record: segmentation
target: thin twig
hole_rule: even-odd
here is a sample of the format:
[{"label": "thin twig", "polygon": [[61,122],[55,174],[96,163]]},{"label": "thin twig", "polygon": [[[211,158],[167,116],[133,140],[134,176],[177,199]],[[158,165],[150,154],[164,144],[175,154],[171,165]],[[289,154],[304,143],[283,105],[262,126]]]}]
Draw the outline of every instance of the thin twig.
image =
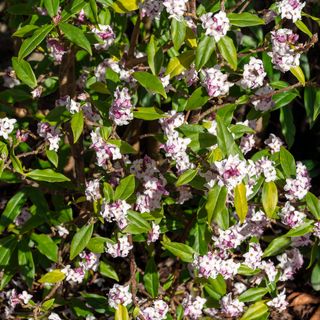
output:
[{"label": "thin twig", "polygon": [[128,58],[130,58],[130,59],[134,57],[134,53],[135,49],[139,36],[140,31],[140,27],[141,19],[139,15],[136,22],[131,36],[130,45],[128,52]]}]

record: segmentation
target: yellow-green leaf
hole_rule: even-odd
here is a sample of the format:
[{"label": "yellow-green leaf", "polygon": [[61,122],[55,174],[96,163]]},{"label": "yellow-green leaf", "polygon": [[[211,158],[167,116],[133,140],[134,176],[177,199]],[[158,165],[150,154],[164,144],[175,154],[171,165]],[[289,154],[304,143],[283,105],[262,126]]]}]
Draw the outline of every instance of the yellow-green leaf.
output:
[{"label": "yellow-green leaf", "polygon": [[54,270],[49,272],[42,276],[39,280],[40,283],[56,283],[61,281],[64,280],[65,276],[65,274],[58,269],[56,269]]},{"label": "yellow-green leaf", "polygon": [[265,212],[269,218],[272,218],[278,202],[278,191],[276,185],[273,181],[269,182],[265,182],[263,186],[262,195],[262,204]]},{"label": "yellow-green leaf", "polygon": [[180,74],[184,71],[189,68],[191,64],[194,59],[194,52],[190,50],[189,50],[176,57],[171,58],[167,67],[166,73],[164,74],[168,75],[169,73],[171,78]]},{"label": "yellow-green leaf", "polygon": [[299,29],[306,34],[307,34],[311,39],[313,35],[312,33],[302,20],[299,20],[295,22],[295,24],[297,27]]},{"label": "yellow-green leaf", "polygon": [[242,182],[235,187],[234,194],[234,202],[236,211],[241,223],[243,223],[244,222],[248,212],[248,205],[246,195],[246,187]]},{"label": "yellow-green leaf", "polygon": [[139,1],[137,0],[117,0],[119,1],[115,1],[112,5],[113,10],[118,13],[126,13],[137,10],[139,6]]},{"label": "yellow-green leaf", "polygon": [[298,67],[291,67],[290,72],[291,70],[291,72],[298,80],[304,87],[305,85],[305,76],[303,72],[303,71],[300,66],[296,66]]},{"label": "yellow-green leaf", "polygon": [[126,307],[122,305],[118,305],[118,307],[115,313],[115,320],[129,320],[129,315]]}]

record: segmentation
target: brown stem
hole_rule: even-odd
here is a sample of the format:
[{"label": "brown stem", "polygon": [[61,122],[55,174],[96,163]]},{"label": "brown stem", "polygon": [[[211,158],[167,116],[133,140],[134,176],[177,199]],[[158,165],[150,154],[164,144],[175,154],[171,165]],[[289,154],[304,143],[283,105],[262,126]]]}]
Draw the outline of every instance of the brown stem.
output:
[{"label": "brown stem", "polygon": [[[132,298],[133,302],[136,306],[137,301],[136,300],[137,285],[136,278],[136,272],[137,268],[134,254],[133,249],[131,249],[130,254],[130,279]],[[128,238],[130,244],[133,245],[133,241],[132,236],[131,234]]]},{"label": "brown stem", "polygon": [[130,46],[128,52],[128,58],[130,58],[130,59],[134,57],[134,53],[135,49],[139,36],[140,31],[140,27],[141,19],[139,15],[136,22],[136,23],[133,30],[130,42]]}]

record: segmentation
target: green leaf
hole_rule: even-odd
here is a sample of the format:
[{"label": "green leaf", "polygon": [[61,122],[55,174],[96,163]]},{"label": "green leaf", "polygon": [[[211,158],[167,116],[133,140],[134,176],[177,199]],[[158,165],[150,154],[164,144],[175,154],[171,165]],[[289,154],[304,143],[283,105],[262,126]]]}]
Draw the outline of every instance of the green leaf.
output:
[{"label": "green leaf", "polygon": [[139,7],[139,1],[137,0],[116,0],[112,5],[113,10],[117,13],[126,13],[137,10]]},{"label": "green leaf", "polygon": [[105,252],[105,244],[107,240],[107,238],[101,237],[94,237],[90,239],[90,240],[86,246],[90,251],[96,253],[100,253],[100,254]]},{"label": "green leaf", "polygon": [[291,242],[290,238],[289,238],[282,236],[283,237],[278,237],[272,240],[271,242],[265,250],[263,254],[263,257],[268,257],[277,255],[283,251],[283,250],[289,246]]},{"label": "green leaf", "polygon": [[12,35],[12,36],[17,37],[23,37],[27,34],[39,28],[37,27],[39,26],[33,25],[26,25],[20,28],[15,32]]},{"label": "green leaf", "polygon": [[234,203],[237,214],[241,223],[242,223],[245,221],[248,211],[248,205],[246,195],[246,187],[242,182],[235,187],[234,194]]},{"label": "green leaf", "polygon": [[133,193],[135,189],[135,179],[134,175],[129,175],[121,180],[115,191],[114,196],[114,200],[116,200],[120,199],[125,200],[129,198]]},{"label": "green leaf", "polygon": [[214,184],[216,185],[209,191],[208,195],[207,204],[206,202],[205,208],[207,212],[209,226],[212,222],[212,221],[216,222],[221,227],[222,227],[220,221],[222,221],[221,216],[224,212],[225,207],[226,207],[227,194],[227,190],[224,186],[220,187],[218,184]]},{"label": "green leaf", "polygon": [[33,35],[29,38],[26,39],[22,44],[19,51],[18,55],[18,59],[19,61],[23,59],[34,51],[41,43],[51,31],[52,30],[54,26],[52,25],[44,25],[35,31]]},{"label": "green leaf", "polygon": [[297,67],[291,67],[290,72],[291,70],[291,72],[298,80],[304,87],[305,85],[305,76],[303,72],[303,71],[300,66],[295,66]]},{"label": "green leaf", "polygon": [[11,160],[14,171],[21,174],[24,174],[24,172],[21,161],[20,160],[13,152],[13,149],[10,153],[10,160]]},{"label": "green leaf", "polygon": [[156,43],[155,40],[154,35],[151,35],[150,40],[147,46],[147,51],[148,63],[151,70],[154,75],[157,75],[160,71],[163,61],[164,57],[162,48],[158,48]]},{"label": "green leaf", "polygon": [[73,135],[73,143],[76,143],[80,137],[83,131],[84,124],[84,120],[83,111],[79,111],[72,116],[71,123],[71,127]]},{"label": "green leaf", "polygon": [[198,169],[189,169],[187,170],[181,174],[175,184],[177,187],[188,184],[190,182],[195,178],[198,172]]},{"label": "green leaf", "polygon": [[268,182],[265,182],[263,186],[262,193],[262,203],[264,210],[266,214],[269,218],[272,218],[278,202],[278,192],[276,184],[272,181]]},{"label": "green leaf", "polygon": [[249,307],[240,320],[260,320],[267,319],[268,312],[268,308],[264,302],[260,301],[259,301]]},{"label": "green leaf", "polygon": [[239,297],[239,300],[242,302],[253,302],[262,299],[262,297],[268,293],[268,289],[266,288],[262,288],[256,287],[258,288],[251,288],[242,293]]},{"label": "green leaf", "polygon": [[18,260],[19,268],[21,273],[25,278],[27,284],[30,289],[32,287],[35,275],[35,267],[32,252],[28,245],[29,239],[23,239],[19,241],[18,250]]},{"label": "green leaf", "polygon": [[271,110],[275,110],[283,107],[286,106],[294,100],[299,94],[295,91],[287,91],[289,92],[284,92],[276,94],[272,97],[272,98],[275,103],[275,105],[273,109]]},{"label": "green leaf", "polygon": [[23,59],[19,60],[15,57],[13,57],[12,60],[12,65],[15,71],[17,76],[21,81],[27,85],[32,88],[35,88],[37,85],[37,81],[34,73],[29,63]]},{"label": "green leaf", "polygon": [[21,211],[21,210],[25,203],[27,199],[25,191],[21,190],[23,191],[18,191],[7,203],[5,208],[1,216],[0,221],[0,232],[1,232],[11,223],[17,218]]},{"label": "green leaf", "polygon": [[114,197],[114,192],[112,187],[109,183],[105,182],[103,184],[103,188],[104,200],[108,203],[112,201],[113,201]]},{"label": "green leaf", "polygon": [[155,107],[137,107],[133,112],[134,118],[150,121],[160,119],[164,117],[166,117],[165,116],[164,112],[159,109]]},{"label": "green leaf", "polygon": [[30,238],[37,243],[36,247],[37,245],[38,250],[50,260],[54,262],[58,262],[58,247],[56,244],[49,235],[45,234],[37,234],[33,233]]},{"label": "green leaf", "polygon": [[320,201],[315,195],[310,192],[308,192],[306,196],[306,201],[308,210],[310,211],[317,220],[320,220]]},{"label": "green leaf", "polygon": [[98,9],[97,4],[95,0],[89,0],[89,2],[90,8],[94,18],[94,22],[97,24],[99,24],[98,13]]},{"label": "green leaf", "polygon": [[34,180],[39,181],[43,181],[55,183],[58,182],[64,182],[69,181],[71,180],[62,174],[56,172],[51,169],[36,169],[26,174],[27,177]]},{"label": "green leaf", "polygon": [[108,278],[113,279],[116,281],[119,281],[119,278],[113,266],[109,263],[104,261],[100,261],[99,267],[99,271],[101,275]]},{"label": "green leaf", "polygon": [[297,227],[293,228],[286,233],[285,236],[288,237],[298,237],[306,235],[308,233],[312,232],[313,228],[313,221],[308,221],[302,224]]},{"label": "green leaf", "polygon": [[172,253],[174,255],[181,259],[182,261],[190,263],[191,261],[192,263],[194,259],[193,257],[195,253],[194,249],[187,245],[182,243],[167,241],[162,241],[161,243],[165,249]]},{"label": "green leaf", "polygon": [[187,103],[185,110],[194,110],[199,109],[204,105],[206,104],[209,99],[209,98],[206,91],[203,87],[199,87],[194,91],[188,100]]},{"label": "green leaf", "polygon": [[90,240],[93,232],[94,227],[93,223],[88,225],[84,225],[74,236],[71,242],[70,253],[70,260],[72,260],[86,247]]},{"label": "green leaf", "polygon": [[66,38],[79,47],[85,50],[91,55],[92,55],[92,53],[91,46],[89,41],[82,30],[70,24],[65,23],[61,23],[60,22],[59,27],[64,34]]},{"label": "green leaf", "polygon": [[170,60],[166,70],[165,75],[166,75],[170,74],[170,78],[171,78],[180,74],[184,71],[189,68],[194,59],[194,52],[193,50],[189,50],[176,57],[172,57]]},{"label": "green leaf", "polygon": [[59,8],[59,0],[44,0],[43,2],[45,7],[47,11],[50,16],[51,17],[52,17],[56,16]]},{"label": "green leaf", "polygon": [[218,47],[220,52],[222,56],[229,64],[232,69],[236,71],[238,63],[237,58],[237,51],[234,44],[233,40],[229,37],[227,36],[223,36],[218,43]]},{"label": "green leaf", "polygon": [[174,45],[174,49],[178,51],[182,45],[185,39],[186,33],[186,24],[184,20],[180,21],[179,21],[176,19],[172,19],[171,24],[171,37]]},{"label": "green leaf", "polygon": [[228,155],[232,155],[241,154],[239,148],[236,144],[231,133],[224,123],[222,119],[217,114],[216,118],[217,124],[217,138],[219,147],[221,150],[224,156]]},{"label": "green leaf", "polygon": [[210,36],[204,36],[204,37],[199,43],[196,50],[195,65],[197,70],[200,70],[209,60],[211,56],[214,51],[216,46],[214,38]]},{"label": "green leaf", "polygon": [[315,92],[315,98],[314,107],[313,116],[312,120],[315,122],[318,117],[320,113],[320,89],[316,89]]},{"label": "green leaf", "polygon": [[313,37],[313,34],[312,33],[302,20],[299,20],[295,22],[296,27],[300,30],[306,34],[311,38]]},{"label": "green leaf", "polygon": [[284,173],[286,177],[296,176],[296,167],[295,160],[292,154],[287,150],[283,147],[281,145],[280,154],[280,163]]},{"label": "green leaf", "polygon": [[16,238],[14,235],[10,235],[6,237],[1,239],[0,240],[0,265],[1,269],[9,264],[11,257],[12,257],[16,247],[18,243]]},{"label": "green leaf", "polygon": [[245,13],[231,13],[227,14],[227,16],[229,20],[231,25],[237,26],[240,27],[246,27],[260,25],[264,25],[265,23],[266,22],[262,19],[258,17],[258,16],[248,12],[243,12]]},{"label": "green leaf", "polygon": [[128,225],[123,231],[123,232],[133,234],[139,234],[146,233],[151,230],[151,227],[149,223],[144,219],[140,213],[130,210],[129,210],[127,215]]},{"label": "green leaf", "polygon": [[209,278],[208,281],[209,286],[210,284],[211,289],[213,289],[220,297],[224,296],[227,292],[227,286],[226,282],[221,274],[219,274],[215,279]]},{"label": "green leaf", "polygon": [[41,277],[38,281],[38,282],[43,283],[51,283],[51,284],[63,281],[65,278],[65,274],[61,271],[58,268],[47,273]]},{"label": "green leaf", "polygon": [[56,167],[58,166],[58,155],[56,151],[47,149],[46,151],[46,155],[49,161]]},{"label": "green leaf", "polygon": [[146,266],[145,273],[144,272],[143,280],[146,291],[150,294],[152,298],[156,298],[158,296],[159,284],[159,274],[157,270],[157,267],[153,258],[150,258]]},{"label": "green leaf", "polygon": [[281,129],[282,133],[284,136],[289,149],[291,148],[293,144],[295,139],[296,129],[293,116],[292,109],[291,107],[287,106],[280,109],[280,117]]},{"label": "green leaf", "polygon": [[115,313],[115,320],[129,320],[129,316],[128,311],[126,307],[122,305],[118,305],[118,307]]},{"label": "green leaf", "polygon": [[141,72],[135,72],[131,75],[145,88],[153,93],[157,93],[161,95],[165,98],[167,98],[167,96],[164,88],[161,81],[160,82],[159,78],[147,72],[139,71]]},{"label": "green leaf", "polygon": [[312,271],[311,278],[311,282],[312,286],[315,291],[320,291],[320,261],[318,261],[315,265]]}]

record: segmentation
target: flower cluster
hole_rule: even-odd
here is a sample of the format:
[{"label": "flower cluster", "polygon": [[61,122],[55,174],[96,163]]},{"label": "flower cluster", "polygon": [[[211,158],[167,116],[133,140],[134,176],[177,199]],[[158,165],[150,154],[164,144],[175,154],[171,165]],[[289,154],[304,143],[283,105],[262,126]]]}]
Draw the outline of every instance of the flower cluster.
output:
[{"label": "flower cluster", "polygon": [[243,88],[248,89],[256,89],[262,86],[263,86],[264,80],[266,76],[266,72],[265,72],[262,60],[251,57],[249,63],[244,66],[243,77],[240,83]]},{"label": "flower cluster", "polygon": [[154,18],[159,19],[160,17],[160,15],[163,9],[163,4],[161,1],[155,0],[145,0],[144,2],[139,4],[140,8],[141,16],[143,17],[147,17],[153,20]]},{"label": "flower cluster", "polygon": [[132,293],[131,295],[129,286],[124,286],[116,284],[114,284],[114,285],[110,290],[108,294],[108,302],[109,306],[115,309],[117,309],[120,304],[124,306],[129,306],[132,302]]},{"label": "flower cluster", "polygon": [[133,247],[130,243],[127,235],[124,236],[120,238],[119,238],[117,243],[111,243],[109,242],[107,243],[106,252],[112,256],[113,258],[120,257],[127,257],[130,251]]},{"label": "flower cluster", "polygon": [[164,0],[163,2],[163,6],[164,6],[169,15],[169,18],[173,18],[180,21],[181,20],[182,20],[184,14],[187,10],[187,6],[186,5],[188,1],[189,0]]},{"label": "flower cluster", "polygon": [[295,179],[289,178],[286,179],[286,186],[285,184],[284,189],[286,192],[285,196],[289,200],[295,200],[293,199],[299,200],[303,199],[306,195],[311,186],[311,180],[307,169],[305,165],[300,162],[297,162],[296,167],[296,177]]},{"label": "flower cluster", "polygon": [[215,68],[210,68],[203,70],[204,76],[204,78],[202,82],[203,85],[206,89],[210,97],[217,97],[226,95],[229,93],[229,89],[233,86],[233,83],[229,82],[228,79],[228,75],[224,74],[220,71],[218,67],[213,67]]},{"label": "flower cluster", "polygon": [[206,299],[202,298],[199,296],[193,298],[189,295],[183,300],[182,304],[184,308],[184,316],[188,318],[189,319],[193,319],[191,320],[197,319],[201,317],[203,308],[206,302]]},{"label": "flower cluster", "polygon": [[93,28],[92,31],[98,38],[100,42],[94,45],[97,50],[105,50],[109,48],[113,43],[115,39],[115,35],[111,26],[107,25],[98,25],[98,28]]},{"label": "flower cluster", "polygon": [[293,21],[294,22],[301,19],[301,12],[305,5],[305,3],[301,3],[300,0],[283,0],[279,2],[278,1],[277,6],[281,14],[281,18],[286,18]]},{"label": "flower cluster", "polygon": [[179,127],[184,123],[184,119],[183,114],[173,111],[168,113],[166,118],[160,119],[160,123],[162,128],[164,132],[167,137],[167,141],[162,147],[166,154],[166,156],[171,158],[175,161],[178,172],[182,172],[192,167],[193,166],[190,162],[189,158],[186,151],[188,144],[192,141],[188,138],[184,138],[180,137],[178,131],[174,130]]},{"label": "flower cluster", "polygon": [[49,144],[49,150],[58,151],[59,147],[60,137],[60,132],[59,128],[52,126],[49,123],[45,122],[42,122],[38,123],[38,130],[37,130],[40,137],[44,138]]},{"label": "flower cluster", "polygon": [[131,173],[135,174],[136,178],[140,180],[143,187],[142,191],[137,193],[136,210],[142,213],[147,212],[151,212],[161,207],[161,202],[162,196],[167,194],[165,187],[166,183],[165,179],[158,169],[155,161],[146,155],[143,159],[135,160],[132,165],[130,169]]},{"label": "flower cluster", "polygon": [[145,319],[148,320],[161,320],[165,319],[169,309],[168,305],[162,300],[155,300],[152,307],[148,307],[141,311]]},{"label": "flower cluster", "polygon": [[95,150],[97,158],[97,162],[99,166],[103,167],[105,166],[107,161],[110,160],[114,160],[121,159],[122,157],[120,150],[117,146],[106,142],[101,136],[100,134],[100,130],[99,128],[95,130],[97,131],[92,131],[91,134],[92,143],[91,148]]},{"label": "flower cluster", "polygon": [[109,222],[115,221],[120,229],[124,229],[127,225],[127,218],[126,220],[128,210],[132,207],[124,200],[118,200],[110,204],[109,203],[105,203],[103,204],[101,213],[100,213],[105,220]]},{"label": "flower cluster", "polygon": [[200,19],[202,23],[202,26],[205,30],[205,34],[214,37],[215,41],[218,42],[222,37],[226,35],[230,28],[230,23],[225,12],[224,11],[220,11],[220,12],[214,15],[212,14],[214,13],[207,13],[201,16]]},{"label": "flower cluster", "polygon": [[268,53],[272,60],[273,65],[274,64],[275,68],[280,70],[281,72],[285,72],[289,71],[293,67],[297,67],[300,63],[300,53],[297,52],[295,48],[296,43],[298,40],[299,36],[289,29],[284,28],[271,32],[272,44],[272,52]]},{"label": "flower cluster", "polygon": [[129,122],[133,119],[132,106],[131,97],[127,88],[123,88],[121,91],[118,87],[114,94],[114,100],[109,112],[109,116],[110,118],[116,125],[121,126],[129,124]]}]

